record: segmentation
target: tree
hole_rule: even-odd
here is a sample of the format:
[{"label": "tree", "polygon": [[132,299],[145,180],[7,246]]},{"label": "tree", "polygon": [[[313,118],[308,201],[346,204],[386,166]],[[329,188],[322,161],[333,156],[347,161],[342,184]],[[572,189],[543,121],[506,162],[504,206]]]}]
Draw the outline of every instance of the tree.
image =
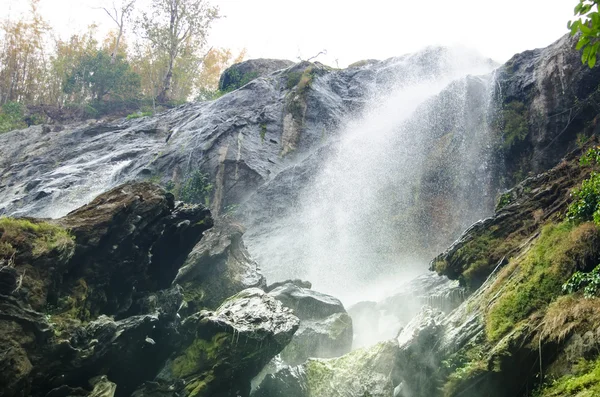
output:
[{"label": "tree", "polygon": [[567,26],[571,31],[571,35],[580,34],[576,48],[578,50],[582,50],[582,63],[587,64],[591,69],[595,66],[597,59],[597,54],[600,47],[600,0],[580,0],[574,10],[574,15],[579,18],[573,21],[569,21]]},{"label": "tree", "polygon": [[157,98],[161,102],[165,102],[169,99],[176,62],[180,58],[184,58],[192,64],[192,68],[197,68],[201,60],[199,53],[206,43],[206,38],[212,22],[219,17],[218,8],[212,6],[205,0],[152,0],[151,13],[142,13],[140,24],[145,36],[152,44],[155,50],[160,51],[166,60],[166,68],[161,89]]},{"label": "tree", "polygon": [[83,56],[73,70],[68,76],[64,89],[66,93],[78,93],[85,100],[90,100],[98,102],[106,100],[119,101],[136,98],[138,95],[140,83],[140,79],[138,75],[132,71],[128,63],[119,54],[115,59],[115,64],[111,63],[112,57],[106,52],[101,50],[91,54],[87,54]]},{"label": "tree", "polygon": [[17,101],[25,103],[35,103],[39,101],[44,86],[43,81],[45,69],[44,37],[49,27],[38,12],[38,0],[32,0],[30,4],[31,10],[29,19],[21,19],[15,22],[11,21],[5,21],[2,26],[2,37],[0,57],[0,105],[8,102]]},{"label": "tree", "polygon": [[50,57],[45,78],[46,92],[43,103],[57,106],[59,108],[69,103],[80,103],[86,100],[79,92],[65,92],[68,78],[79,65],[84,57],[96,54],[98,43],[95,38],[96,26],[92,24],[85,33],[72,35],[68,40],[56,39],[53,53]]},{"label": "tree", "polygon": [[127,0],[122,2],[120,7],[118,9],[114,2],[111,9],[102,6],[102,8],[116,24],[118,28],[118,31],[114,46],[111,55],[111,64],[115,64],[119,47],[120,42],[123,34],[125,21],[133,10],[135,0]]},{"label": "tree", "polygon": [[213,99],[219,95],[218,90],[219,79],[224,70],[233,64],[242,62],[246,54],[245,48],[235,57],[230,49],[218,48],[211,48],[207,53],[202,63],[202,67],[200,71],[197,75],[197,80],[195,86],[197,93],[196,100],[208,100]]}]

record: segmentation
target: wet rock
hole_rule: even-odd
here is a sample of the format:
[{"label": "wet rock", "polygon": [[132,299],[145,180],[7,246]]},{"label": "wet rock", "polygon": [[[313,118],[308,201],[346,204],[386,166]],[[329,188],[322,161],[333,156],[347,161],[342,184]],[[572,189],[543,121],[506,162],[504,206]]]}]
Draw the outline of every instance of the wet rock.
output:
[{"label": "wet rock", "polygon": [[292,280],[288,280],[279,282],[275,282],[271,284],[268,285],[265,289],[266,292],[270,292],[273,290],[286,284],[293,284],[300,288],[311,289],[313,284],[308,281],[306,281],[298,279],[294,279]]},{"label": "wet rock", "polygon": [[297,365],[302,363],[309,357],[327,358],[340,356],[351,351],[353,335],[352,320],[339,300],[331,296],[300,287],[291,282],[270,290],[269,295],[280,301],[285,306],[293,310],[294,314],[300,319],[300,326],[291,341],[281,353],[281,357],[286,364]]},{"label": "wet rock", "polygon": [[72,262],[74,266],[63,280],[65,284],[78,284],[82,278],[86,285],[86,308],[93,317],[99,314],[119,314],[128,311],[134,298],[142,292],[155,290],[169,286],[190,250],[202,238],[202,232],[211,227],[212,221],[209,211],[201,206],[176,205],[171,194],[150,183],[122,185],[100,196],[85,206],[72,212],[57,222],[62,226],[69,229],[76,239],[76,249]]},{"label": "wet rock", "polygon": [[[501,196],[507,198],[505,203],[498,207],[494,215],[477,222],[464,231],[460,237],[448,248],[431,261],[430,269],[453,280],[457,279],[471,292],[481,285],[494,270],[505,265],[509,257],[515,255],[529,241],[537,235],[536,231],[547,222],[561,219],[571,199],[570,190],[579,185],[589,174],[590,170],[580,166],[578,160],[582,150],[577,150],[570,153],[561,164],[542,174],[528,178]],[[596,141],[591,139],[590,144]]]},{"label": "wet rock", "polygon": [[179,379],[185,380],[185,391],[187,396],[229,396],[248,395],[250,388],[250,381],[260,370],[266,364],[288,344],[299,325],[299,321],[290,310],[258,288],[250,288],[228,299],[215,312],[203,311],[193,315],[184,320],[181,331],[184,337],[183,349],[162,369],[156,380],[163,383],[174,383]]},{"label": "wet rock", "polygon": [[266,284],[264,277],[260,274],[257,263],[250,256],[242,240],[243,230],[240,225],[221,220],[213,227],[204,233],[202,240],[191,251],[174,279],[172,284],[181,284],[184,288],[188,311],[194,312],[202,308],[215,309],[227,298],[245,289],[255,287],[264,288]]},{"label": "wet rock", "polygon": [[[534,175],[555,166],[568,152],[576,148],[577,133],[589,136],[596,132],[594,127],[586,127],[585,123],[594,120],[597,114],[594,103],[598,100],[597,87],[600,80],[600,70],[588,67],[580,62],[581,54],[574,48],[577,40],[566,33],[562,38],[546,48],[527,51],[516,55],[496,71],[498,88],[496,95],[501,107],[500,115],[513,120],[512,124],[504,124],[500,132],[505,143],[503,147],[506,160],[507,173],[506,177],[512,182],[518,182],[529,174]],[[522,130],[516,126],[523,126]]]},{"label": "wet rock", "polygon": [[267,375],[258,388],[252,393],[252,397],[273,397],[286,395],[302,397],[328,397],[336,395],[341,395],[351,397],[362,397],[366,395],[376,397],[393,397],[395,388],[399,383],[398,375],[395,369],[395,363],[398,346],[394,341],[380,343],[372,347],[356,350],[339,358],[329,359],[310,359],[305,363],[296,367],[287,367],[274,374]]}]

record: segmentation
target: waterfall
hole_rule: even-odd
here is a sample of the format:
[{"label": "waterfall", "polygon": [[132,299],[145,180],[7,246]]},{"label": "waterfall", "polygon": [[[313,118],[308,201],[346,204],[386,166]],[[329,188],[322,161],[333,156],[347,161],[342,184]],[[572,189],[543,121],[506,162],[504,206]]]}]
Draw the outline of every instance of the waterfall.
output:
[{"label": "waterfall", "polygon": [[[363,112],[345,123],[335,135],[339,138],[327,143],[317,171],[302,188],[299,198],[283,216],[269,220],[269,225],[248,236],[249,247],[269,281],[296,278],[311,280],[314,288],[341,298],[346,305],[360,301],[381,299],[401,282],[425,271],[428,260],[456,238],[468,224],[492,213],[494,195],[491,177],[492,152],[487,117],[493,85],[490,77],[471,77],[491,72],[491,65],[463,50],[443,50],[434,65],[423,65],[422,57],[403,57],[399,63],[379,71],[379,77],[385,76],[385,85],[394,88],[386,93],[375,91],[383,85],[376,80],[369,104]],[[396,71],[390,83],[389,68]]]}]

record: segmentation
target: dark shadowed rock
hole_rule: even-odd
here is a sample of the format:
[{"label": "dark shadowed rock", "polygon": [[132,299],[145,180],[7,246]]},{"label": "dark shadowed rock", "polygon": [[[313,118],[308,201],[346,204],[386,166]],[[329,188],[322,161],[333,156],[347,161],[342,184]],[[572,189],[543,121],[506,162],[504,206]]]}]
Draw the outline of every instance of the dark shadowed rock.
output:
[{"label": "dark shadowed rock", "polygon": [[[181,264],[212,222],[209,211],[203,207],[175,204],[172,195],[155,185],[144,183],[123,185],[100,196],[89,204],[52,223],[31,219],[0,219],[0,226],[0,382],[4,396],[82,395],[102,397],[127,396],[144,381],[152,379],[178,345],[178,311],[183,301],[183,289],[178,286],[162,289],[170,284]],[[87,380],[105,374],[108,380],[102,379],[90,386]]]},{"label": "dark shadowed rock", "polygon": [[172,195],[156,185],[148,183],[122,185],[100,196],[85,206],[72,212],[57,222],[69,230],[76,238],[76,249],[72,261],[73,265],[63,283],[77,285],[82,278],[89,289],[85,305],[92,316],[100,314],[118,314],[127,311],[138,293],[168,287],[189,252],[200,239],[203,232],[212,226],[212,219],[208,210],[201,206],[187,206],[180,203],[176,205]]}]

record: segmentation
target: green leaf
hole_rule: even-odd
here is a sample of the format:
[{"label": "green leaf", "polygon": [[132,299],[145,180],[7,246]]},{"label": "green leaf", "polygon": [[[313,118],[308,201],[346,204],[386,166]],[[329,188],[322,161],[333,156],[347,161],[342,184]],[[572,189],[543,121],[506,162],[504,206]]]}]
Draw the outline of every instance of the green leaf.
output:
[{"label": "green leaf", "polygon": [[576,46],[576,50],[580,50],[589,43],[590,40],[586,37],[581,37],[578,42]]},{"label": "green leaf", "polygon": [[581,23],[579,24],[579,28],[585,36],[591,34],[591,29],[583,23]]},{"label": "green leaf", "polygon": [[594,55],[591,55],[588,62],[589,68],[593,68],[595,66],[596,62],[596,54],[592,54]]}]

